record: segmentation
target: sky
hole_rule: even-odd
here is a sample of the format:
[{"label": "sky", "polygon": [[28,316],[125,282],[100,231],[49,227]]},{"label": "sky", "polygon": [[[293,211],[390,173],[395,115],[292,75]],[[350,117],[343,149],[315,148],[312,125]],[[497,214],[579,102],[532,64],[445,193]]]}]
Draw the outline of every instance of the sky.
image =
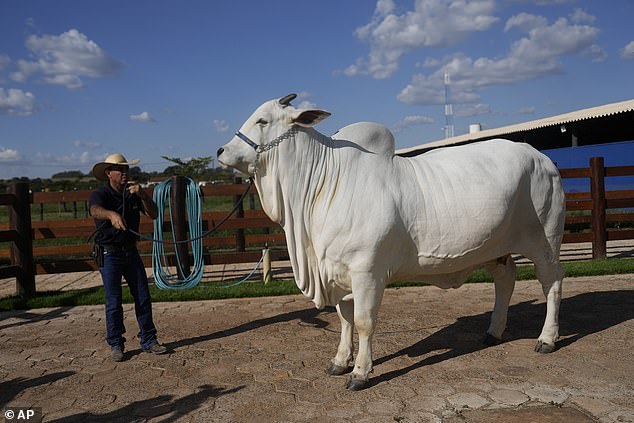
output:
[{"label": "sky", "polygon": [[[187,158],[213,156],[262,102],[294,92],[300,96],[293,103],[296,107],[325,109],[333,114],[316,128],[328,136],[349,123],[375,121],[392,129],[399,149],[445,138],[445,73],[449,73],[449,100],[453,107],[455,135],[466,133],[470,124],[479,123],[489,129],[634,98],[634,0],[424,0],[412,1],[270,0],[106,1],[86,0],[0,0],[0,178],[45,177],[68,169],[86,172],[110,153],[120,152],[130,159],[140,159],[143,171],[161,170],[171,164],[160,156]],[[606,166],[634,164],[634,143],[620,143],[615,145],[551,152],[561,167],[585,166],[589,155],[606,155]]]}]

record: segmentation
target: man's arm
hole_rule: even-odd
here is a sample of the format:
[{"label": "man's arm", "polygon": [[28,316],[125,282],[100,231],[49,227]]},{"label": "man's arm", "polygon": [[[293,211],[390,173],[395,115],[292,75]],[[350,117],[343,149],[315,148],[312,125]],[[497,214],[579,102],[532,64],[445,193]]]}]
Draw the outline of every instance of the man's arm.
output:
[{"label": "man's arm", "polygon": [[105,208],[97,204],[93,204],[90,208],[90,213],[93,218],[100,220],[109,220],[114,228],[121,230],[126,230],[125,224],[121,215],[114,211]]}]

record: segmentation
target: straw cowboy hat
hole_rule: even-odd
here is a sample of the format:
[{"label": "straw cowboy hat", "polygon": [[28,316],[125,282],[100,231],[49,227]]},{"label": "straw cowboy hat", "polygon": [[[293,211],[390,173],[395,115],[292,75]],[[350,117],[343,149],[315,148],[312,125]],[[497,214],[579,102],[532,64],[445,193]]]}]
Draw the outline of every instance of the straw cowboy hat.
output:
[{"label": "straw cowboy hat", "polygon": [[128,162],[122,154],[115,153],[117,154],[112,154],[106,157],[105,161],[95,164],[92,170],[92,174],[99,180],[103,181],[107,181],[109,179],[105,173],[109,167],[118,165],[125,166],[129,166],[137,164],[141,161],[137,159]]}]

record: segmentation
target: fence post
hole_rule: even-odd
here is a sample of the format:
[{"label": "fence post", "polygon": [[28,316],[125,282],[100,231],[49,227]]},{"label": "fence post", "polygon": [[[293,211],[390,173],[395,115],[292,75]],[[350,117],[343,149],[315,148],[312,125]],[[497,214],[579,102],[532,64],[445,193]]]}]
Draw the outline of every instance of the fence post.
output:
[{"label": "fence post", "polygon": [[[187,239],[186,188],[184,176],[173,176],[171,180],[172,184],[172,195],[173,225],[174,231],[173,236],[175,241],[182,241]],[[179,278],[183,280],[189,276],[191,272],[188,247],[188,243],[182,243],[175,244],[175,248],[182,267],[177,266]]]},{"label": "fence post", "polygon": [[[235,234],[236,244],[236,252],[244,252],[246,248],[245,243],[245,238],[244,229],[237,229]],[[241,195],[234,195],[234,206],[239,202],[238,207],[236,213],[236,218],[244,218],[244,204],[240,201]],[[234,183],[242,185],[242,178],[238,177],[234,177]]]},{"label": "fence post", "polygon": [[606,247],[607,240],[606,223],[606,209],[605,186],[604,178],[605,174],[604,157],[592,157],[590,160],[591,190],[592,208],[592,253],[593,259],[601,258],[605,258],[607,250]]},{"label": "fence post", "polygon": [[18,237],[11,247],[11,263],[20,267],[16,279],[16,291],[18,295],[33,296],[36,290],[35,283],[35,269],[33,257],[32,240],[32,228],[29,189],[29,184],[25,182],[18,182],[10,185],[10,193],[16,196],[14,205],[10,208],[9,219],[10,228],[14,230],[18,233]]}]

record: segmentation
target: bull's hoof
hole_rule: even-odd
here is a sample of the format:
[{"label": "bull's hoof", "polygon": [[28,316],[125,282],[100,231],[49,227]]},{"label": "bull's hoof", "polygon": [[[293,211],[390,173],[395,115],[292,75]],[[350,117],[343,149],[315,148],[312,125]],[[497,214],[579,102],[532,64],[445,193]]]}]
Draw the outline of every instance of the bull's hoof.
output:
[{"label": "bull's hoof", "polygon": [[356,378],[355,379],[352,375],[347,378],[347,379],[345,387],[349,390],[353,391],[357,391],[365,389],[368,385],[368,381]]},{"label": "bull's hoof", "polygon": [[502,344],[502,340],[495,337],[488,333],[486,333],[485,337],[483,340],[483,344],[487,346],[494,346]]},{"label": "bull's hoof", "polygon": [[535,351],[541,353],[550,353],[556,350],[556,345],[554,344],[548,344],[538,340],[538,341],[535,347]]},{"label": "bull's hoof", "polygon": [[342,375],[348,373],[352,370],[352,367],[348,366],[340,366],[333,363],[331,363],[331,364],[326,370],[327,375],[336,376]]}]

